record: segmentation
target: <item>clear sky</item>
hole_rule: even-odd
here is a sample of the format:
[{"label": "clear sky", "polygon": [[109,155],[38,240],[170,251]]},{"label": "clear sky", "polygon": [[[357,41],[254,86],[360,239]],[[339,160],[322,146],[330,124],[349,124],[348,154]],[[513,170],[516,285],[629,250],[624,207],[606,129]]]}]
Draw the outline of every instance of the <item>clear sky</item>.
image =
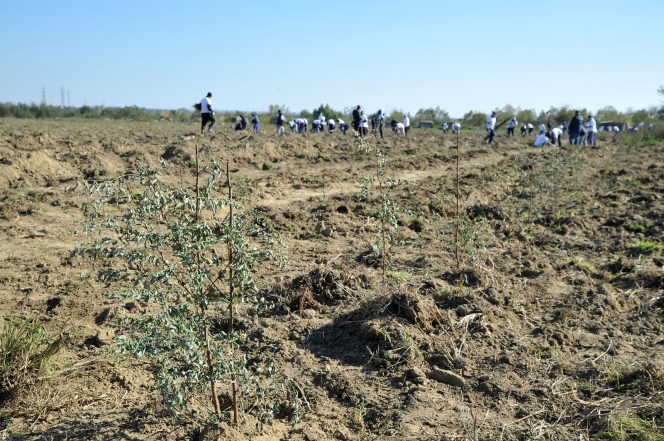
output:
[{"label": "clear sky", "polygon": [[71,105],[137,106],[151,108],[188,108],[211,90],[215,109],[263,111],[271,104],[285,104],[291,111],[310,110],[325,102],[338,109],[360,104],[370,111],[397,108],[414,113],[420,108],[440,106],[456,117],[470,110],[486,112],[506,104],[539,110],[566,105],[596,110],[609,104],[621,110],[662,104],[655,90],[664,83],[664,0],[506,1],[389,0],[294,2],[285,1],[79,0],[0,0],[0,102],[42,102],[41,86],[45,87],[47,104],[60,105],[60,87],[70,92]]}]

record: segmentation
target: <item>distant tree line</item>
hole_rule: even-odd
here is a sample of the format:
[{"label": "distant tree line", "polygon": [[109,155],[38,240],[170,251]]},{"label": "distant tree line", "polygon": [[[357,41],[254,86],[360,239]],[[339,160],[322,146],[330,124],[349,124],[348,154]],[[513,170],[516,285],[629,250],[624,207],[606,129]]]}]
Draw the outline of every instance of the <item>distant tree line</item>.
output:
[{"label": "distant tree line", "polygon": [[[185,122],[199,118],[200,104],[193,105],[193,110],[185,109],[159,111],[146,109],[135,106],[119,107],[83,106],[79,108],[73,107],[62,107],[42,104],[0,103],[0,118],[10,117],[19,118],[70,118],[150,120],[158,119]],[[496,108],[497,120],[501,122],[515,116],[519,123],[544,123],[551,121],[553,125],[571,121],[575,110],[579,110],[584,117],[592,113],[597,121],[612,121],[650,124],[664,121],[664,106],[637,110],[629,109],[623,113],[609,105],[595,112],[563,106],[559,108],[552,107],[548,110],[538,112],[534,109],[524,109],[507,104],[501,108]],[[421,121],[430,121],[438,128],[443,122],[460,121],[463,127],[484,127],[488,113],[472,111],[465,113],[460,120],[452,118],[446,110],[437,107],[420,109],[413,115],[408,113],[412,126],[417,127]],[[274,123],[276,114],[279,109],[289,118],[301,117],[312,121],[322,113],[328,118],[350,120],[353,107],[347,107],[342,110],[333,109],[329,104],[322,104],[311,111],[305,109],[298,113],[293,113],[284,105],[270,105],[267,112],[255,112],[263,124]],[[402,121],[406,113],[397,108],[382,109],[389,119]],[[222,114],[222,121],[231,121],[235,116],[245,115],[250,122],[251,112],[236,112]],[[364,109],[370,119],[376,115],[378,109]]]},{"label": "distant tree line", "polygon": [[0,103],[0,118],[12,117],[26,119],[63,118],[113,119],[147,120],[164,119],[176,121],[188,121],[194,117],[193,113],[185,109],[157,111],[140,108],[136,106],[118,107],[104,107],[98,106],[92,107],[85,105],[79,108],[73,107],[62,107],[42,104],[6,103]]}]

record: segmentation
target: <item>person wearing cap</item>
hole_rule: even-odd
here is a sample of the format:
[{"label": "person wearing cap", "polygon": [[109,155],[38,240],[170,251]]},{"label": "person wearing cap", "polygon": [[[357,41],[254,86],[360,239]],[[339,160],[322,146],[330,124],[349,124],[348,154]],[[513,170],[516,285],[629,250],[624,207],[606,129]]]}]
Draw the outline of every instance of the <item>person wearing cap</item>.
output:
[{"label": "person wearing cap", "polygon": [[596,121],[593,117],[592,115],[588,115],[588,137],[587,141],[589,145],[594,146],[596,146],[596,137],[595,137],[597,130],[597,125]]},{"label": "person wearing cap", "polygon": [[[278,114],[276,118],[277,134],[282,135],[284,134],[284,127],[285,121],[286,119],[281,110],[278,110]],[[291,130],[292,132],[292,128],[291,126]]]},{"label": "person wearing cap", "polygon": [[260,131],[259,130],[259,120],[256,114],[257,113],[252,113],[252,118],[253,130],[256,132]]},{"label": "person wearing cap", "polygon": [[404,127],[404,134],[407,135],[410,129],[410,120],[408,116],[409,115],[404,115],[403,123]]},{"label": "person wearing cap", "polygon": [[580,140],[581,128],[583,124],[583,120],[581,116],[579,111],[577,110],[568,127],[570,145],[578,145]]},{"label": "person wearing cap", "polygon": [[215,117],[215,112],[212,110],[211,103],[212,94],[210,92],[200,101],[202,121],[201,128],[201,135],[205,137],[205,125],[209,122],[208,132],[213,134],[212,128],[216,121]]},{"label": "person wearing cap", "polygon": [[495,136],[496,113],[494,110],[487,118],[486,125],[486,129],[488,133],[488,135],[484,138],[484,142],[488,140],[489,145],[490,144],[492,143]]}]

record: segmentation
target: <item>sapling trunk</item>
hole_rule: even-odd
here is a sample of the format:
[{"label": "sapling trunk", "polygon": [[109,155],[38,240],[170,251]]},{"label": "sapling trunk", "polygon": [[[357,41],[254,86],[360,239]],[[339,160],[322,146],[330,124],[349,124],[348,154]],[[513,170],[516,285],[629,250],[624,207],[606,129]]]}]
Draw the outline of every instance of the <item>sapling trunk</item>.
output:
[{"label": "sapling trunk", "polygon": [[385,197],[383,187],[383,183],[381,177],[381,171],[380,158],[378,158],[377,171],[377,180],[378,178],[380,196],[382,205],[381,210],[381,215],[380,219],[381,227],[381,242],[382,249],[381,256],[382,274],[384,281],[386,276],[386,251],[387,253],[386,245],[385,222],[385,212],[384,207]]},{"label": "sapling trunk", "polygon": [[[217,418],[221,419],[222,416],[216,388],[216,382],[214,373],[214,366],[212,361],[212,357],[209,346],[210,345],[209,326],[206,326],[204,331],[205,335],[205,355],[208,368],[208,372],[210,379],[210,389],[212,401]],[[198,143],[195,147],[196,171],[196,214],[195,218],[197,223],[199,221],[200,205],[200,195],[199,178],[200,172]],[[202,315],[205,315],[205,306],[201,304],[200,306]],[[197,260],[200,266],[200,252],[197,252]]]},{"label": "sapling trunk", "polygon": [[[229,200],[229,223],[228,230],[229,234],[227,242],[228,252],[229,282],[229,334],[233,334],[234,322],[234,297],[233,268],[233,253],[232,240],[230,236],[233,230],[233,199],[232,184],[230,178],[229,163],[227,160],[226,168],[226,172]],[[238,426],[238,409],[237,390],[236,377],[234,373],[232,375],[232,390],[233,412],[233,423]]]},{"label": "sapling trunk", "polygon": [[460,271],[459,244],[458,236],[459,234],[459,225],[460,221],[459,212],[460,188],[459,167],[460,158],[459,147],[460,146],[459,131],[457,131],[456,158],[456,190],[455,194],[456,198],[455,215],[456,219],[454,235],[455,249],[455,254],[457,271]]}]

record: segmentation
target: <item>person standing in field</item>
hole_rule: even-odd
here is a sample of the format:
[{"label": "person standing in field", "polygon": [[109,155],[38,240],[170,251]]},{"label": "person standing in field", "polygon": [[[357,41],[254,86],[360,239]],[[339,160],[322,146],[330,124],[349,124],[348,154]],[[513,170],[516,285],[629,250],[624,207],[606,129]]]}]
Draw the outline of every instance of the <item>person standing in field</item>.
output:
[{"label": "person standing in field", "polygon": [[208,132],[213,134],[212,128],[216,121],[215,117],[215,112],[212,110],[211,103],[212,94],[210,92],[200,101],[202,121],[201,130],[201,135],[205,137],[205,125],[209,122]]},{"label": "person standing in field", "polygon": [[588,144],[591,146],[596,146],[596,139],[597,125],[596,121],[593,117],[592,115],[588,115]]},{"label": "person standing in field", "polygon": [[[277,133],[277,134],[282,135],[284,134],[284,130],[285,118],[281,110],[278,110],[278,114],[276,119]],[[293,129],[291,126],[291,131],[293,131]]]},{"label": "person standing in field", "polygon": [[260,131],[259,130],[259,120],[256,114],[257,113],[252,113],[252,118],[253,130],[256,132]]},{"label": "person standing in field", "polygon": [[459,123],[458,122],[454,122],[452,126],[452,133],[456,134],[460,132],[460,128],[461,128]]},{"label": "person standing in field", "polygon": [[385,126],[384,116],[382,112],[383,111],[379,109],[376,119],[376,124],[378,128],[381,138],[382,139],[384,139],[384,124]]},{"label": "person standing in field", "polygon": [[449,128],[449,126],[447,122],[444,122],[441,127],[443,132],[446,133],[447,133],[447,132]]},{"label": "person standing in field", "polygon": [[357,107],[352,113],[353,121],[352,119],[351,125],[354,130],[358,132],[360,132],[361,117],[361,107],[359,104]]},{"label": "person standing in field", "polygon": [[513,117],[510,122],[507,128],[507,136],[514,136],[514,131],[518,123],[516,119],[516,118]]},{"label": "person standing in field", "polygon": [[528,135],[532,135],[533,134],[533,130],[534,126],[533,127],[532,123],[528,123],[527,125],[528,131]]},{"label": "person standing in field", "polygon": [[365,115],[363,111],[360,111],[360,134],[365,137],[368,133],[369,127],[368,119],[366,115]]},{"label": "person standing in field", "polygon": [[583,125],[583,121],[579,111],[575,111],[575,115],[570,122],[568,128],[570,145],[579,145],[579,139],[581,131],[581,126]]},{"label": "person standing in field", "polygon": [[540,123],[539,127],[538,127],[540,134],[542,134],[546,131],[546,127],[544,123]]},{"label": "person standing in field", "polygon": [[485,143],[488,139],[488,144],[492,144],[493,140],[495,136],[496,112],[494,110],[487,118],[486,125],[486,129],[488,133],[488,134],[484,139]]},{"label": "person standing in field", "polygon": [[408,115],[404,115],[403,126],[404,124],[404,134],[407,135],[410,129],[410,121]]}]

